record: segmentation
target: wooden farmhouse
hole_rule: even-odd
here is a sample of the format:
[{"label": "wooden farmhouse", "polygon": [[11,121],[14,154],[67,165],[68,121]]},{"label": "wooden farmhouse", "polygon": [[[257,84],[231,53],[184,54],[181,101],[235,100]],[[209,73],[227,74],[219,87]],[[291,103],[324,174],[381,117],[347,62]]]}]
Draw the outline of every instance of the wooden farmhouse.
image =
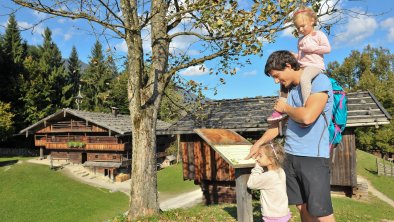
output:
[{"label": "wooden farmhouse", "polygon": [[[92,173],[104,176],[113,180],[120,173],[131,174],[129,169],[131,162],[131,121],[129,115],[118,115],[115,108],[112,113],[106,113],[90,112],[70,109],[66,108],[57,112],[20,131],[20,134],[34,135],[34,140],[35,146],[40,148],[40,157],[44,159],[44,155],[50,155],[51,161],[62,160],[75,164],[82,164],[85,168],[89,168]],[[157,152],[162,154],[171,141],[169,136],[162,135],[158,135],[157,140]],[[157,127],[157,133],[169,127],[169,123],[158,120]]]},{"label": "wooden farmhouse", "polygon": [[[195,130],[200,128],[217,129],[228,129],[236,132],[248,140],[252,142],[260,137],[268,127],[266,119],[272,112],[272,107],[277,97],[258,97],[254,98],[232,99],[207,102],[201,112],[196,112],[186,116],[171,126],[168,131],[178,136],[179,145],[182,152],[183,168],[183,176],[185,180],[194,180],[196,184],[200,185],[203,192],[206,203],[235,202],[235,178],[234,169],[215,152],[206,140],[197,134]],[[343,188],[341,189],[351,193],[357,185],[356,168],[356,158],[355,129],[358,127],[378,127],[384,124],[389,124],[391,117],[384,108],[369,91],[348,93],[348,118],[347,127],[343,134],[343,140],[334,151],[331,157],[331,183],[333,190]]]}]

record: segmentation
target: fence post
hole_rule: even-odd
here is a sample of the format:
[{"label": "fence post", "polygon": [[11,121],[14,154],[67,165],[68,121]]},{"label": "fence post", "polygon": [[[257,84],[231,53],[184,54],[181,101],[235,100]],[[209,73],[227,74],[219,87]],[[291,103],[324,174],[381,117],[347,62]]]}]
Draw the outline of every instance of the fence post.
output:
[{"label": "fence post", "polygon": [[383,160],[383,169],[384,177],[386,174],[386,168],[384,158]]},{"label": "fence post", "polygon": [[376,162],[377,172],[379,176],[380,174],[379,165],[378,158],[376,158]]}]

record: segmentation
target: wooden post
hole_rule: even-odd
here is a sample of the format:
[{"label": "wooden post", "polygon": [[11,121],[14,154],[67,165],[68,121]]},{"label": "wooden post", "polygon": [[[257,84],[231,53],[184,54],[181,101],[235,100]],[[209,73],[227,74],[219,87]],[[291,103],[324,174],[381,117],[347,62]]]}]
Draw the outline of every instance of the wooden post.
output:
[{"label": "wooden post", "polygon": [[237,221],[240,222],[253,222],[253,213],[252,200],[252,196],[250,192],[247,188],[247,182],[249,178],[250,173],[250,169],[248,168],[237,168],[235,169],[236,191],[237,213]]},{"label": "wooden post", "polygon": [[177,152],[176,159],[176,163],[179,163],[180,149],[180,134],[178,134],[176,135],[177,141]]},{"label": "wooden post", "polygon": [[44,148],[42,147],[40,147],[40,160],[44,159]]}]

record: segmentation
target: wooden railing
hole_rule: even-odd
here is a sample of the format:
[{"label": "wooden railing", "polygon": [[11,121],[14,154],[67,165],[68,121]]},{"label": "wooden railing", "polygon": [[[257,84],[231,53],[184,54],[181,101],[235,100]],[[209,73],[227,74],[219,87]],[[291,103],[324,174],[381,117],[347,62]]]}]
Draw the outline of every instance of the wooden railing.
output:
[{"label": "wooden railing", "polygon": [[47,142],[45,145],[47,149],[61,149],[84,150],[103,150],[120,151],[124,151],[128,143],[123,144],[111,143],[86,143],[84,147],[72,147],[74,148],[69,147],[68,143],[64,142]]},{"label": "wooden railing", "polygon": [[66,143],[71,141],[75,141],[87,143],[118,143],[118,142],[117,138],[108,136],[79,136],[71,135],[69,136],[56,136],[48,137],[47,140],[49,142],[61,142]]}]

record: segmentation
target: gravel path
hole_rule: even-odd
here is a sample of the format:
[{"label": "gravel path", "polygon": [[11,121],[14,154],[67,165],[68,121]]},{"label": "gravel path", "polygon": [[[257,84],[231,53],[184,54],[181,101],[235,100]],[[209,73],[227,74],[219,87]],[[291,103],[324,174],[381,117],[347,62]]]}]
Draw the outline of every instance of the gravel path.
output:
[{"label": "gravel path", "polygon": [[[83,174],[84,168],[80,165],[67,164],[61,169],[65,174],[78,181],[88,184],[92,186],[103,188],[110,190],[111,192],[115,192],[119,191],[129,195],[130,191],[130,180],[125,181],[121,182],[113,182],[104,178],[97,177],[93,176],[86,176]],[[181,194],[175,197],[166,195],[159,195],[159,199],[160,209],[164,211],[166,210],[178,208],[185,208],[190,207],[202,202],[202,197],[203,197],[201,189],[196,190],[191,192]],[[31,159],[27,161],[29,162],[39,164],[50,165],[50,161],[47,159],[40,160],[38,159]],[[63,162],[54,161],[53,163],[55,167],[59,167]]]},{"label": "gravel path", "polygon": [[363,181],[367,183],[368,187],[368,192],[371,192],[372,194],[380,199],[390,205],[394,208],[394,201],[388,197],[384,194],[374,188],[370,182],[365,178],[359,175],[357,175],[357,180],[359,181]]}]

